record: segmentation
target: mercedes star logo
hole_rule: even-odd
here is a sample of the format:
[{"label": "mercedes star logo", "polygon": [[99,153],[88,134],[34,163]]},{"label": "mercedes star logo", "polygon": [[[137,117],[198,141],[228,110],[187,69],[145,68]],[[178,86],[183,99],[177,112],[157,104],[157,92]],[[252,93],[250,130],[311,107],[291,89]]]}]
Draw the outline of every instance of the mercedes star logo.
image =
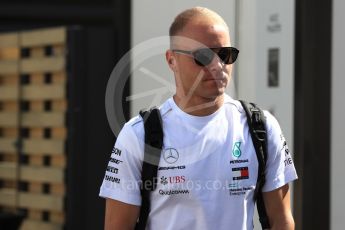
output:
[{"label": "mercedes star logo", "polygon": [[179,155],[176,149],[172,148],[169,148],[165,149],[163,156],[164,159],[167,163],[172,164],[176,162],[178,160],[179,156]]}]

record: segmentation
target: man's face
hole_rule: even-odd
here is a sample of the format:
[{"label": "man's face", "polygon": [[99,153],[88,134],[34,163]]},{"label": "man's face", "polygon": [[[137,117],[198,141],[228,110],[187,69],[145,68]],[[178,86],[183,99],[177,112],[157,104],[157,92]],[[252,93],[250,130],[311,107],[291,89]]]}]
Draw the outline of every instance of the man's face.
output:
[{"label": "man's face", "polygon": [[[232,65],[225,65],[216,55],[212,62],[208,65],[203,67],[196,64],[193,57],[179,53],[173,52],[172,54],[176,61],[175,75],[177,83],[177,92],[178,96],[190,96],[190,99],[212,100],[223,94],[228,83],[229,82],[232,69]],[[178,42],[173,49],[179,49],[191,51],[201,48],[210,47],[208,48],[225,47],[230,46],[230,39],[227,27],[211,20],[206,20],[202,21],[198,21],[187,24],[179,36],[186,37],[189,39],[183,42]]]}]

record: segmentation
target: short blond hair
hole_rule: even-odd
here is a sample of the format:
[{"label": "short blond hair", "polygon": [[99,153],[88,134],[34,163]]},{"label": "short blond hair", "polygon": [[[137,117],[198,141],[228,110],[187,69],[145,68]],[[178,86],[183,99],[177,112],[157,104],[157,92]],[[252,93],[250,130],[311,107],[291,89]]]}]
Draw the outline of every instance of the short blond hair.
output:
[{"label": "short blond hair", "polygon": [[221,16],[215,12],[207,8],[198,6],[199,7],[195,7],[185,10],[176,16],[174,20],[169,29],[169,34],[170,38],[179,34],[183,29],[192,19],[199,18],[207,18],[214,19],[224,25],[225,25],[228,30],[228,28],[227,24]]}]

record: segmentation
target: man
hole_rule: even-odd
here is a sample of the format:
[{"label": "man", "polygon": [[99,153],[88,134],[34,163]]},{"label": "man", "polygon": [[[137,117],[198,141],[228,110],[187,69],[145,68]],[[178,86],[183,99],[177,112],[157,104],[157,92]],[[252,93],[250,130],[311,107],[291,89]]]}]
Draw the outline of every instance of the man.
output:
[{"label": "man", "polygon": [[[170,27],[171,49],[166,52],[166,60],[175,77],[176,93],[160,107],[163,122],[164,138],[163,148],[158,170],[158,185],[151,195],[151,208],[146,229],[253,229],[254,202],[253,197],[258,171],[258,161],[252,142],[245,113],[240,103],[224,93],[230,79],[233,64],[239,51],[231,47],[229,30],[223,19],[213,11],[199,6],[180,13]],[[140,189],[141,170],[144,150],[144,131],[142,118],[138,116],[126,123],[117,139],[99,195],[106,198],[105,229],[134,229],[139,214],[141,202]],[[294,229],[294,221],[291,213],[289,183],[297,177],[286,143],[276,119],[270,113],[264,112],[267,119],[268,156],[266,168],[266,182],[262,190],[271,229]]]}]

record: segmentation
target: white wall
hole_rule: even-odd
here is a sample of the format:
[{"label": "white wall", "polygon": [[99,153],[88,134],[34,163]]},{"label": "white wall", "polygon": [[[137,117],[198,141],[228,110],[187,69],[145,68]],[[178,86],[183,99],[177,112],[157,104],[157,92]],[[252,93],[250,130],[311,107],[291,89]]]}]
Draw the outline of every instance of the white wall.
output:
[{"label": "white wall", "polygon": [[344,27],[345,15],[345,1],[341,0],[333,0],[333,13],[332,56],[332,85],[331,124],[331,216],[331,229],[333,230],[344,229],[345,223],[345,200],[344,196],[345,192],[345,181],[344,177],[345,173],[345,144],[344,137],[345,125],[344,121],[345,115],[344,90],[345,82],[345,67],[344,63],[345,57],[345,31]]},{"label": "white wall", "polygon": [[[173,75],[165,61],[165,52],[168,48],[168,38],[163,36],[168,36],[168,32],[170,25],[176,15],[185,9],[196,6],[202,6],[210,8],[220,14],[228,24],[230,30],[232,45],[236,45],[235,32],[235,0],[220,0],[216,1],[202,0],[180,0],[168,1],[146,0],[140,0],[136,1],[132,1],[132,26],[131,31],[132,35],[132,39],[131,43],[133,47],[139,48],[132,57],[133,63],[133,71],[131,87],[132,96],[136,95],[135,100],[132,100],[131,107],[131,112],[132,116],[137,115],[139,110],[143,108],[161,104],[167,98],[172,96],[175,88]],[[230,87],[227,92],[234,92]],[[144,52],[146,53],[144,58],[142,57]]]},{"label": "white wall", "polygon": [[[256,102],[264,108],[273,112],[280,124],[291,149],[293,149],[293,127],[294,107],[293,103],[294,97],[294,8],[294,0],[264,0],[262,1],[250,0],[239,1],[238,40],[240,51],[240,55],[238,61],[238,97],[250,101]],[[279,48],[279,83],[278,87],[268,87],[268,50],[271,48]]]}]

